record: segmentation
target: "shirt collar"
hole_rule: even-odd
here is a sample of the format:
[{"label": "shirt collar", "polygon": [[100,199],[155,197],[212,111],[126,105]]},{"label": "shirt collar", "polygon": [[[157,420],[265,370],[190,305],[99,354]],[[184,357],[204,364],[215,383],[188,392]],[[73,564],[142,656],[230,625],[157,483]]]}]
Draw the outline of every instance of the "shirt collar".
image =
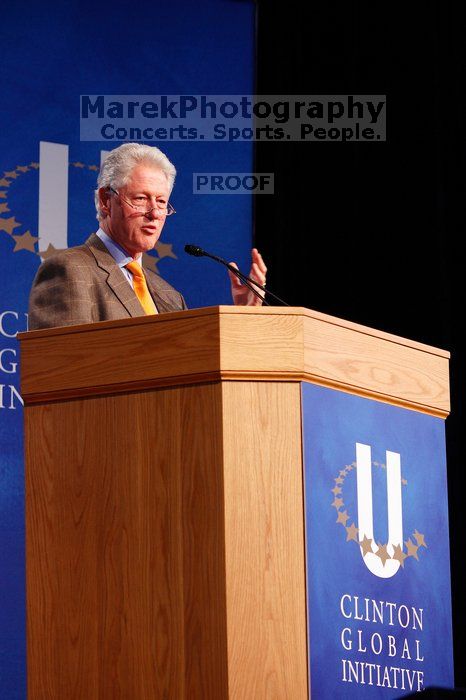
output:
[{"label": "shirt collar", "polygon": [[[104,244],[112,256],[119,267],[122,268],[134,259],[131,256],[103,230],[99,228],[96,234]],[[135,258],[141,265],[142,254],[141,254]]]}]

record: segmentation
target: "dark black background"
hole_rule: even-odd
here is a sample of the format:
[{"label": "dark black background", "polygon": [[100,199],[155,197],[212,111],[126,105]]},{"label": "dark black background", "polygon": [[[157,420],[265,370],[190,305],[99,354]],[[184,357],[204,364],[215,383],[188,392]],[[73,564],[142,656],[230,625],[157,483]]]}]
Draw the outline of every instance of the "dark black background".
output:
[{"label": "dark black background", "polygon": [[447,421],[447,440],[456,686],[466,686],[466,665],[461,661],[465,645],[465,485],[464,469],[465,437],[463,398],[465,394],[464,283],[462,248],[464,233],[466,100],[466,13],[462,2],[373,3],[356,1],[310,3],[257,1],[257,71],[256,94],[287,95],[387,95],[387,141],[374,143],[257,143],[255,172],[275,172],[275,195],[255,197],[255,241],[269,264],[268,286],[292,305],[304,306],[449,350],[452,354],[451,367],[452,414]]}]

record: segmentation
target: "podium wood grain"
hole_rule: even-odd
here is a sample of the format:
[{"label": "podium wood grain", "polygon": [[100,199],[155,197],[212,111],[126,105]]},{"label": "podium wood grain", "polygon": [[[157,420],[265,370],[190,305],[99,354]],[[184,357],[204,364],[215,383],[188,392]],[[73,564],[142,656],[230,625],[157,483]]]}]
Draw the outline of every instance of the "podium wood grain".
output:
[{"label": "podium wood grain", "polygon": [[230,382],[223,385],[223,397],[225,460],[225,514],[227,625],[228,655],[231,662],[229,680],[230,696],[238,700],[246,698],[307,699],[307,656],[305,572],[304,559],[304,514],[301,454],[300,385],[294,384],[251,382]]},{"label": "podium wood grain", "polygon": [[[308,381],[443,417],[449,414],[448,352],[310,310],[297,308],[214,307],[159,315],[20,334],[22,354],[22,392],[26,403],[107,392],[120,392],[164,385],[175,385],[217,380]],[[105,366],[99,361],[103,354],[106,358]]]},{"label": "podium wood grain", "polygon": [[[307,697],[305,603],[299,401],[297,384],[234,383],[223,387],[218,383],[31,406],[27,412],[27,550],[29,698],[36,700],[152,699],[299,698]],[[279,430],[286,420],[290,439]]]}]

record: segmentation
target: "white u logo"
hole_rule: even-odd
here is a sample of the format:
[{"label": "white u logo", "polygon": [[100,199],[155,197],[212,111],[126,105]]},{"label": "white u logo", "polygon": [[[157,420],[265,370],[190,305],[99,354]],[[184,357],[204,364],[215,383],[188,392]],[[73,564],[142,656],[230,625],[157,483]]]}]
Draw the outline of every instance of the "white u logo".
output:
[{"label": "white u logo", "polygon": [[[388,558],[385,563],[376,554],[378,547],[374,540],[373,519],[372,476],[371,447],[360,443],[356,443],[357,483],[358,521],[359,541],[363,541],[364,537],[372,541],[372,552],[364,553],[361,546],[361,553],[365,564],[372,573],[382,578],[390,578],[396,574],[400,566],[400,561]],[[402,501],[401,486],[401,473],[400,454],[386,450],[387,495],[388,511],[388,538],[387,553],[392,556],[397,545],[403,547]]]},{"label": "white u logo", "polygon": [[[58,250],[68,248],[68,182],[69,160],[69,147],[64,144],[46,142],[40,141],[39,199],[38,231],[39,237],[39,250],[45,251],[51,243]],[[108,155],[109,151],[101,151],[101,164]]]}]

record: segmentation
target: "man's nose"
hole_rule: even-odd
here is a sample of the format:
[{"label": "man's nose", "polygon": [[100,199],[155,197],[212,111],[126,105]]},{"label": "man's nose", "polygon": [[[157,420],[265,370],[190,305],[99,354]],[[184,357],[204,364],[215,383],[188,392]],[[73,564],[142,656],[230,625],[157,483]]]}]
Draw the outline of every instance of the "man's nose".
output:
[{"label": "man's nose", "polygon": [[161,214],[161,212],[158,208],[157,206],[156,206],[146,212],[145,216],[151,220],[153,220],[156,218],[160,218]]}]

